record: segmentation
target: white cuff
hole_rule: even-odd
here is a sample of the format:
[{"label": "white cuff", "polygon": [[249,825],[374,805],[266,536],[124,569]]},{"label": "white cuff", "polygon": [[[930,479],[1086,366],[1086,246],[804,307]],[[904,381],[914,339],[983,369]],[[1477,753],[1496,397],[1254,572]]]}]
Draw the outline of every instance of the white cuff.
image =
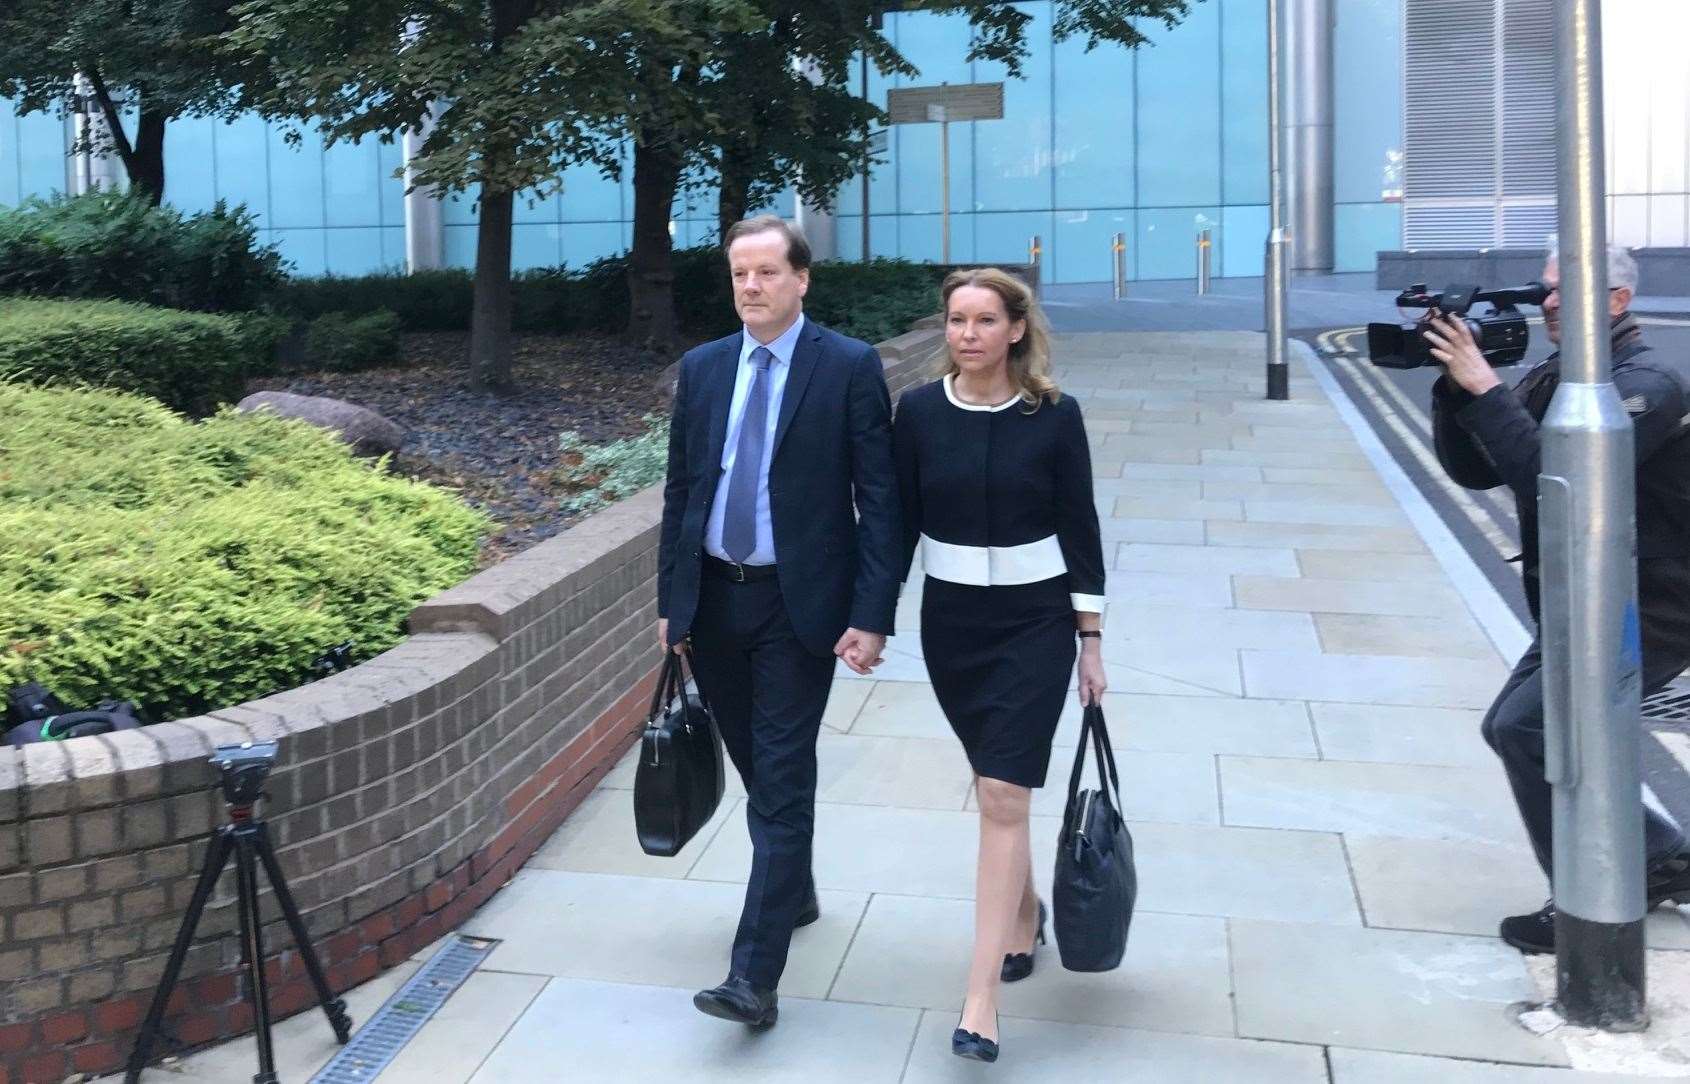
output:
[{"label": "white cuff", "polygon": [[1073,609],[1078,612],[1103,614],[1106,601],[1106,596],[1073,593],[1070,597]]}]

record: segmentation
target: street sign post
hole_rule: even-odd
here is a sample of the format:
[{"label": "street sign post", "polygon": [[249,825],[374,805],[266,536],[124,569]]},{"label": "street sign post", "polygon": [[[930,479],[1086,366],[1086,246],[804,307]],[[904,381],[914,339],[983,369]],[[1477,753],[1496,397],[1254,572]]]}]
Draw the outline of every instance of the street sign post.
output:
[{"label": "street sign post", "polygon": [[949,124],[953,122],[999,119],[1003,117],[1003,82],[898,88],[888,91],[888,115],[891,124],[939,123],[941,130],[941,210],[942,220],[941,263],[950,263],[950,243]]},{"label": "street sign post", "polygon": [[1608,298],[1600,21],[1600,0],[1557,0],[1559,269],[1561,277],[1562,376],[1542,425],[1542,463],[1539,486],[1546,757],[1544,773],[1553,786],[1553,891],[1559,1010],[1573,1024],[1625,1032],[1646,1027],[1644,930],[1646,880],[1640,804],[1640,652],[1635,553],[1634,428],[1612,380]]}]

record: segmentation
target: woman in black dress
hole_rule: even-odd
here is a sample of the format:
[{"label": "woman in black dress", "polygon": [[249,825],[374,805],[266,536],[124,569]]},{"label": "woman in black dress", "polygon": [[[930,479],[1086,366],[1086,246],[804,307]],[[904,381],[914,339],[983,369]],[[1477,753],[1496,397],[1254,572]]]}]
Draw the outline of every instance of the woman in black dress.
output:
[{"label": "woman in black dress", "polygon": [[1031,974],[1035,941],[1043,941],[1044,909],[1033,887],[1029,840],[1030,790],[1043,784],[1079,641],[1079,699],[1091,704],[1106,688],[1099,641],[1105,577],[1087,439],[1078,403],[1061,393],[1050,375],[1049,336],[1031,290],[997,268],[954,272],[942,286],[948,349],[942,379],[905,394],[894,421],[894,443],[906,529],[906,563],[919,549],[925,572],[920,638],[934,691],[974,770],[980,817],[975,944],[962,1018],[952,1040],[956,1054],[991,1061],[998,1057],[997,997],[999,984]]}]

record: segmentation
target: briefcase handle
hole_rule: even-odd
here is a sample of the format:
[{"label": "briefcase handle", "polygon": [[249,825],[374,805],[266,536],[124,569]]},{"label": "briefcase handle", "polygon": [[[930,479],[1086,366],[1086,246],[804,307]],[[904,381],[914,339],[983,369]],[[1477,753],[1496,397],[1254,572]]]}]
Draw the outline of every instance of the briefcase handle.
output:
[{"label": "briefcase handle", "polygon": [[[691,704],[686,694],[687,670],[691,671],[696,677],[696,668],[690,643],[684,643],[681,654],[668,649],[664,654],[664,662],[654,692],[648,715],[648,726],[654,725],[667,706],[678,697],[684,724],[690,728],[693,724]],[[702,683],[698,683],[698,697],[706,712],[710,710],[702,688]]]},{"label": "briefcase handle", "polygon": [[1122,808],[1117,767],[1102,710],[1100,705],[1092,704],[1085,708],[1078,748],[1069,783],[1067,808],[1072,809],[1077,799],[1085,761],[1087,740],[1090,739],[1098,765],[1100,783],[1106,803],[1113,792],[1113,808],[1118,814]]}]

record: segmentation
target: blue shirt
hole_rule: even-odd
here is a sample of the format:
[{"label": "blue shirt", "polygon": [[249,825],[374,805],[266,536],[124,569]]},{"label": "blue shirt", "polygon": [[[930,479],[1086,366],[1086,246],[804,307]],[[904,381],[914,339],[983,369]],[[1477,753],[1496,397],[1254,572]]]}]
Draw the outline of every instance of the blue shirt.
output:
[{"label": "blue shirt", "polygon": [[750,355],[761,344],[774,355],[768,371],[768,405],[762,463],[758,465],[756,508],[756,547],[744,563],[748,565],[768,565],[776,562],[768,486],[768,480],[781,404],[794,350],[806,321],[801,311],[793,325],[770,343],[759,344],[748,328],[743,331],[742,344],[721,461],[721,470],[705,532],[705,551],[718,559],[729,560],[723,548],[722,539],[729,483],[734,468],[742,421],[755,371]]}]

